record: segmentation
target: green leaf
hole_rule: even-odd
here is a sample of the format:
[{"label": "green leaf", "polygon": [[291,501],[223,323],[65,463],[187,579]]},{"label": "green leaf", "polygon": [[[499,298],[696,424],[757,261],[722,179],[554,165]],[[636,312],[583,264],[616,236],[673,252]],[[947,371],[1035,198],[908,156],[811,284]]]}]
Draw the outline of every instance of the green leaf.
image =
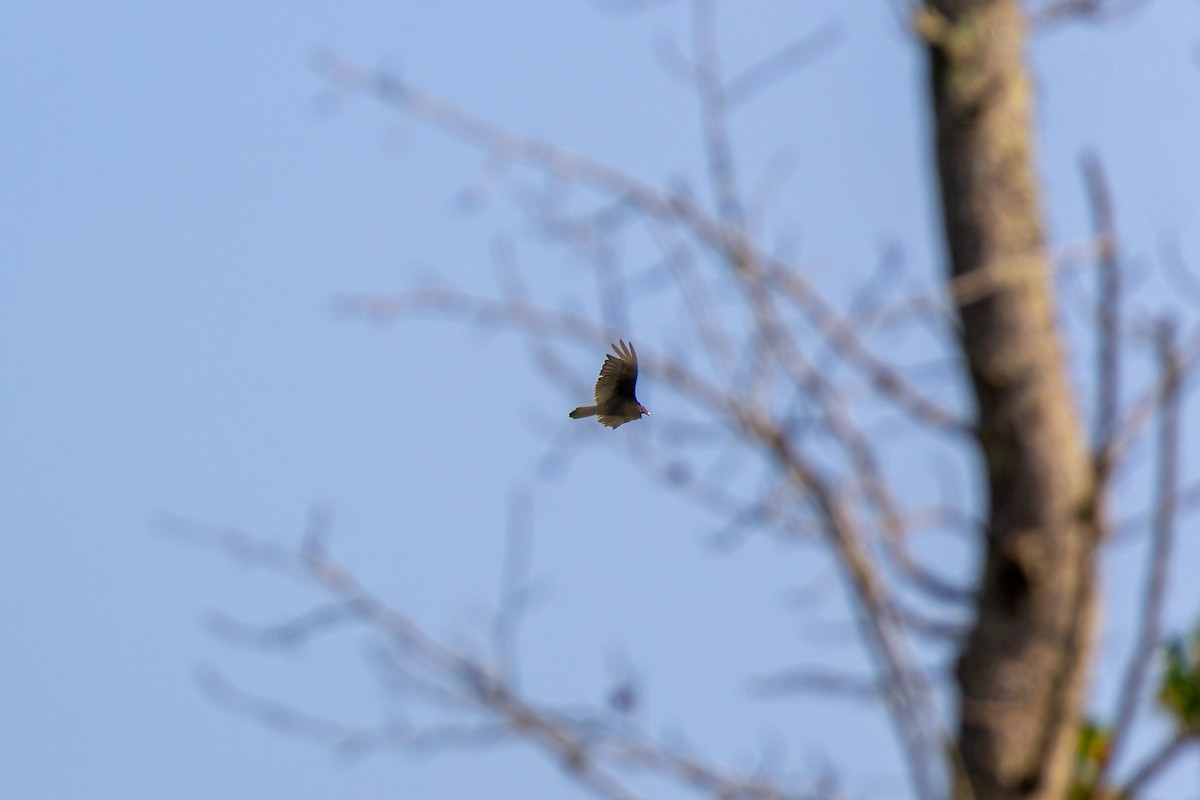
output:
[{"label": "green leaf", "polygon": [[1164,667],[1157,698],[1160,706],[1170,714],[1181,732],[1200,732],[1200,629],[1196,630],[1189,641],[1180,636],[1167,641],[1164,648]]}]

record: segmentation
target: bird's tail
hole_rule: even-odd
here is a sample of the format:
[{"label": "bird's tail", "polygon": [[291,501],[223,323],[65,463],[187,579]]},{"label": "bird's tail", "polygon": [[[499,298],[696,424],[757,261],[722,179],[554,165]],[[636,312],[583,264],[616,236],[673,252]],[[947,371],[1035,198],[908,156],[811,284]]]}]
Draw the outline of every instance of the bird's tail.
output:
[{"label": "bird's tail", "polygon": [[578,407],[569,413],[570,418],[577,419],[584,418],[596,415],[598,412],[598,406],[586,406],[584,407]]}]

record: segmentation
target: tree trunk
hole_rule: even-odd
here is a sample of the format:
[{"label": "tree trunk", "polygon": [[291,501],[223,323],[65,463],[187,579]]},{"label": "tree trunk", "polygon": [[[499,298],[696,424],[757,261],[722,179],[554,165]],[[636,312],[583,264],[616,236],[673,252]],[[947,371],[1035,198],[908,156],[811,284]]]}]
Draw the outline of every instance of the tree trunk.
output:
[{"label": "tree trunk", "polygon": [[962,323],[962,349],[968,362],[978,407],[978,436],[990,493],[985,558],[974,626],[961,654],[957,674],[960,691],[958,747],[961,767],[954,792],[958,798],[1065,798],[1068,788],[1089,659],[1094,601],[1094,553],[1099,525],[1090,460],[1070,387],[1054,309],[1051,265],[1047,259],[1031,143],[1030,86],[1023,60],[1026,22],[1017,0],[928,0],[917,25],[929,42],[937,156],[950,276]]}]

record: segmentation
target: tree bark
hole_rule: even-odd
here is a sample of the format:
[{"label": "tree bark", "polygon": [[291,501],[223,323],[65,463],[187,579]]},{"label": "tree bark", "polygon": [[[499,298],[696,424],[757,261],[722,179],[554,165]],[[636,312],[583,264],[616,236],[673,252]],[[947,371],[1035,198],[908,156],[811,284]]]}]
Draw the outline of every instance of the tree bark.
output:
[{"label": "tree bark", "polygon": [[960,693],[956,798],[997,799],[1066,797],[1090,656],[1094,595],[1094,554],[1099,524],[1090,459],[1071,389],[1054,307],[1051,266],[1045,250],[1041,208],[1031,143],[1030,84],[1023,60],[1027,25],[1017,0],[927,0],[917,25],[929,44],[937,158],[951,285],[961,315],[961,346],[969,367],[977,404],[979,444],[989,492],[985,558],[974,626],[961,654],[957,674]]}]

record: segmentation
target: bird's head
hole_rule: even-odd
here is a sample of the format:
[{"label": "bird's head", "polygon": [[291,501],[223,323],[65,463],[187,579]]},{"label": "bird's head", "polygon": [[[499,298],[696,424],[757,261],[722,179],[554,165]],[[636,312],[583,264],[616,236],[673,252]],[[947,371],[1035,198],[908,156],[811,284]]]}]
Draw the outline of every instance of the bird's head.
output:
[{"label": "bird's head", "polygon": [[639,404],[638,408],[641,416],[647,416],[651,413],[646,409],[644,405]]}]

